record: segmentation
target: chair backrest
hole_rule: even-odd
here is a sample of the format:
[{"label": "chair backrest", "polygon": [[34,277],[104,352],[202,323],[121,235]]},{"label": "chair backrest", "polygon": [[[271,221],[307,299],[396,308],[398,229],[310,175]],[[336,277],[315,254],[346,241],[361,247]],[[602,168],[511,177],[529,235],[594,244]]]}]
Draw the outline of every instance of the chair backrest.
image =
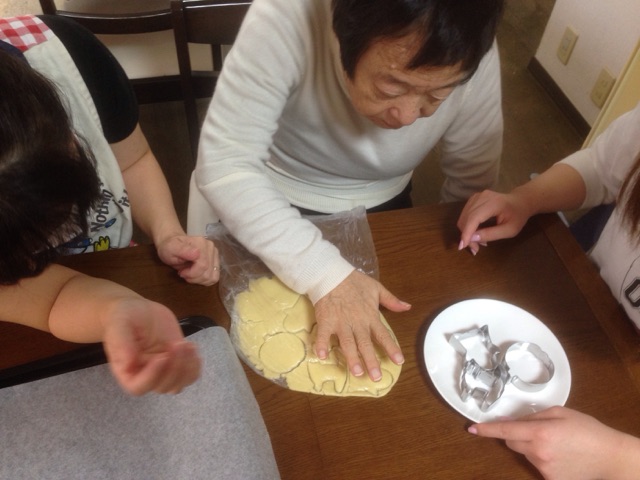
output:
[{"label": "chair backrest", "polygon": [[200,128],[193,82],[196,76],[192,70],[188,43],[212,45],[212,52],[213,70],[210,75],[217,76],[222,68],[222,46],[233,44],[246,12],[251,4],[251,0],[171,0],[171,7],[173,26],[184,102],[193,157],[196,158]]},{"label": "chair backrest", "polygon": [[39,0],[43,13],[47,14],[64,16],[75,20],[96,34],[129,34],[148,33],[172,29],[169,4],[167,0],[106,0],[98,2],[89,0],[65,0],[62,8],[57,8],[55,0]]},{"label": "chair backrest", "polygon": [[[61,16],[72,19],[85,27],[95,34],[108,35],[118,35],[141,34],[172,30],[170,0],[38,0],[44,14]],[[140,103],[152,103],[162,101],[181,99],[178,76],[168,76],[164,76],[132,79],[132,84]]]}]

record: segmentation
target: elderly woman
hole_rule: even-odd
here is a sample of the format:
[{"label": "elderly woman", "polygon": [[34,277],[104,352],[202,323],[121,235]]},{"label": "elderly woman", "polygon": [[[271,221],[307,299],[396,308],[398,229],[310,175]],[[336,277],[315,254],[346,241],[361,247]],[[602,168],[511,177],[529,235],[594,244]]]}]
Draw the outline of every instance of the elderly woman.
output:
[{"label": "elderly woman", "polygon": [[217,250],[211,241],[185,235],[174,210],[168,186],[139,126],[137,104],[125,74],[107,49],[88,31],[65,18],[27,16],[0,20],[0,319],[48,331],[65,340],[79,342],[103,342],[113,371],[123,388],[134,394],[149,392],[177,392],[197,379],[201,367],[195,346],[185,341],[175,315],[166,307],[150,301],[117,284],[84,275],[51,262],[57,254],[125,247],[131,243],[133,219],[155,243],[159,257],[188,282],[210,285],[218,281]]},{"label": "elderly woman", "polygon": [[395,363],[402,364],[404,356],[379,318],[379,304],[393,311],[405,311],[411,306],[395,297],[378,282],[355,270],[301,213],[333,213],[364,205],[370,212],[410,206],[411,173],[438,143],[441,147],[441,166],[446,178],[442,191],[443,200],[464,199],[496,182],[502,141],[502,123],[499,62],[494,38],[503,3],[499,0],[254,0],[227,59],[204,123],[189,207],[189,233],[202,233],[207,223],[219,218],[237,239],[260,258],[290,288],[311,297],[318,326],[315,350],[320,359],[326,357],[331,335],[337,335],[351,372],[378,380],[381,375],[373,344],[378,343]]}]

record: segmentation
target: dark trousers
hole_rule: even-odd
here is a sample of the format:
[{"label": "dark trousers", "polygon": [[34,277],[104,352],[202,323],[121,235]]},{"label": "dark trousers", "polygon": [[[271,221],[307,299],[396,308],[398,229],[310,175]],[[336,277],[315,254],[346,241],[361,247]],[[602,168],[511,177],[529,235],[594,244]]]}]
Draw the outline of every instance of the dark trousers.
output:
[{"label": "dark trousers", "polygon": [[601,205],[594,207],[577,220],[570,226],[570,230],[584,251],[587,252],[594,246],[615,207],[615,204],[609,204],[607,205]]},{"label": "dark trousers", "polygon": [[[367,209],[367,213],[373,213],[400,209],[411,208],[413,205],[410,194],[412,190],[412,183],[410,181],[402,192],[388,201],[374,207]],[[298,209],[302,215],[322,215],[323,213],[292,205],[294,207]]]}]

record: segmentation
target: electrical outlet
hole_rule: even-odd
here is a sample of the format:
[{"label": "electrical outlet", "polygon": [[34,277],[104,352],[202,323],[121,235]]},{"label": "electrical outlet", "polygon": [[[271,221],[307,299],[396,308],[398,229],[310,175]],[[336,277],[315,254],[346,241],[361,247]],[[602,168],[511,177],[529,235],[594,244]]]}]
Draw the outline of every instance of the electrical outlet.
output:
[{"label": "electrical outlet", "polygon": [[607,68],[603,68],[591,92],[590,98],[597,107],[602,108],[612,89],[615,83],[615,79],[611,73],[609,72]]},{"label": "electrical outlet", "polygon": [[566,65],[567,64],[572,53],[578,38],[578,33],[572,28],[568,26],[565,31],[557,50],[557,55],[561,62]]}]

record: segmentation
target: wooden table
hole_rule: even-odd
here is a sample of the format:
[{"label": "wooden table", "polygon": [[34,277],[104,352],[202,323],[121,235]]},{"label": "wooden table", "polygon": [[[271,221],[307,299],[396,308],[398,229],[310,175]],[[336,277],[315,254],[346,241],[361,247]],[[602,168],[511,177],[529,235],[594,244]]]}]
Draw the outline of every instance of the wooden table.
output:
[{"label": "wooden table", "polygon": [[[389,394],[380,399],[323,397],[288,391],[246,369],[272,440],[282,479],[397,479],[540,478],[523,457],[508,450],[501,441],[477,438],[465,432],[469,421],[451,408],[437,393],[426,372],[421,348],[428,325],[443,309],[459,301],[472,298],[492,298],[518,305],[544,321],[562,343],[572,368],[572,387],[567,405],[597,417],[606,424],[640,436],[640,343],[637,333],[575,241],[555,215],[536,216],[516,239],[501,241],[482,249],[478,256],[456,250],[459,238],[455,223],[461,204],[431,206],[370,215],[369,220],[379,260],[381,281],[391,291],[414,306],[409,313],[385,313],[407,358],[398,382]],[[203,314],[228,327],[228,317],[214,288],[185,285],[169,269],[159,264],[151,248],[139,247],[117,251],[80,255],[64,259],[65,264],[91,274],[116,280],[155,300],[164,302],[179,316]],[[73,347],[27,329],[1,324],[0,335],[0,368]]]}]

